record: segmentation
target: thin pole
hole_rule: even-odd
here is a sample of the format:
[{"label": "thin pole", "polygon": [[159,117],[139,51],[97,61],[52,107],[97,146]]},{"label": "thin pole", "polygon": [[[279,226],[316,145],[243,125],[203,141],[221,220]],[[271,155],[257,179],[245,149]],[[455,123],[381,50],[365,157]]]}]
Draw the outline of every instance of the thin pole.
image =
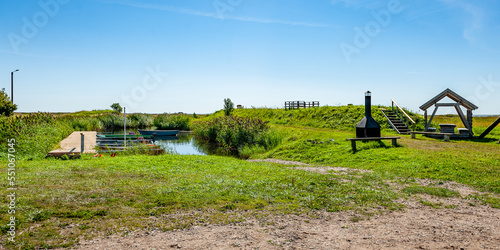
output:
[{"label": "thin pole", "polygon": [[81,154],[85,153],[84,152],[84,134],[83,133],[79,133],[81,134]]},{"label": "thin pole", "polygon": [[126,109],[124,106],[123,110],[124,114],[124,149],[126,146]]},{"label": "thin pole", "polygon": [[15,72],[11,72],[11,100],[12,104],[14,104],[13,99],[13,73]]}]

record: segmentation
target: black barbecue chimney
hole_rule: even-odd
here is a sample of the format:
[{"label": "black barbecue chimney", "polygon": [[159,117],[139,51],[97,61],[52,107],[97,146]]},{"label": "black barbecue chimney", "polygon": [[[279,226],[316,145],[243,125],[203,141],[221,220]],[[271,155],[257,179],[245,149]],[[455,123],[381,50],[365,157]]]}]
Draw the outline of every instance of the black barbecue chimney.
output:
[{"label": "black barbecue chimney", "polygon": [[381,136],[380,129],[380,125],[372,118],[371,111],[371,93],[372,92],[368,91],[365,94],[365,116],[356,126],[356,137],[358,138],[375,137],[379,137]]}]

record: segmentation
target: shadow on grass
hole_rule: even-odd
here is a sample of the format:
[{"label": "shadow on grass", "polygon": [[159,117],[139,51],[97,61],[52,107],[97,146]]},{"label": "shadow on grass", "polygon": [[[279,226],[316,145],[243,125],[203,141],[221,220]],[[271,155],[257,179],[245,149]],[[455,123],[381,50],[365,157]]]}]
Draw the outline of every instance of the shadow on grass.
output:
[{"label": "shadow on grass", "polygon": [[398,146],[393,146],[391,142],[387,143],[388,144],[384,143],[385,142],[381,140],[379,141],[360,141],[356,142],[356,150],[352,150],[352,147],[350,150],[351,153],[354,154],[358,152],[363,150],[374,149],[383,149],[398,148],[403,146],[399,144],[396,145]]}]

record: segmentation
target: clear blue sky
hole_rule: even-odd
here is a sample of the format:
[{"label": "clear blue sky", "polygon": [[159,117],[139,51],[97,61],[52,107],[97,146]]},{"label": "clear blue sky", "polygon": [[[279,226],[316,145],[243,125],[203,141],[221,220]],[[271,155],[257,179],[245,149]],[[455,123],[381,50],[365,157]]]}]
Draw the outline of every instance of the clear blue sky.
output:
[{"label": "clear blue sky", "polygon": [[474,102],[479,108],[475,114],[500,114],[500,0],[473,0],[391,0],[381,1],[347,0],[56,0],[27,1],[5,0],[0,2],[0,86],[10,94],[10,71],[21,69],[14,74],[14,98],[21,111],[43,111],[54,112],[105,109],[115,102],[127,107],[130,112],[161,113],[165,112],[210,113],[222,108],[224,98],[229,97],[234,103],[250,107],[281,107],[286,100],[320,101],[322,105],[363,104],[365,90],[372,91],[374,104],[390,105],[390,98],[414,111],[422,104],[448,87]]}]

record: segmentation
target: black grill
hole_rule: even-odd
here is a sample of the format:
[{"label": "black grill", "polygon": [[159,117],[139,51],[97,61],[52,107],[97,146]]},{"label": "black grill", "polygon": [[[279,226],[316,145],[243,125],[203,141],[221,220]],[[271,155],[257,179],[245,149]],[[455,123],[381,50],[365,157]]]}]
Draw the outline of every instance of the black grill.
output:
[{"label": "black grill", "polygon": [[372,117],[371,114],[371,93],[372,92],[368,91],[365,94],[365,116],[356,126],[356,138],[377,137],[381,137],[380,126]]}]

